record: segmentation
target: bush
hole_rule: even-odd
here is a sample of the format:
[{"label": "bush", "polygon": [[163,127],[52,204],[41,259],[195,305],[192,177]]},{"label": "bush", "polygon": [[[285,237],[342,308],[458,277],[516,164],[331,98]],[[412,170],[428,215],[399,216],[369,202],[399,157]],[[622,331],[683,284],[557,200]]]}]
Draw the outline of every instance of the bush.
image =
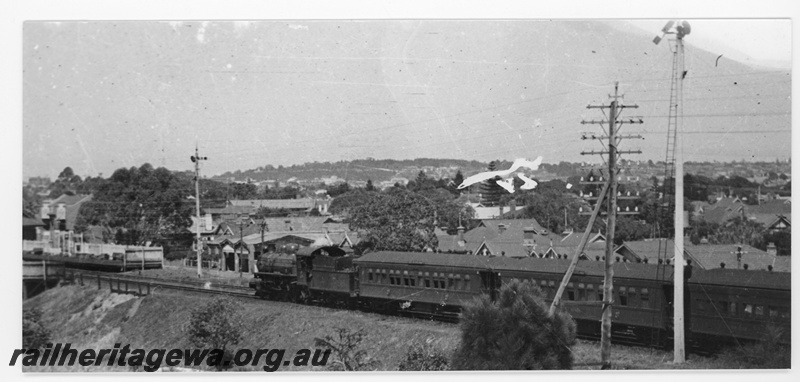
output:
[{"label": "bush", "polygon": [[743,368],[784,369],[791,368],[791,346],[787,343],[780,342],[784,337],[784,330],[778,326],[773,324],[767,324],[763,341],[756,343],[730,348],[723,351],[718,357],[733,365]]},{"label": "bush", "polygon": [[339,371],[375,370],[380,365],[380,361],[371,358],[368,354],[366,350],[361,349],[361,343],[365,337],[363,329],[355,331],[349,329],[336,327],[335,330],[335,335],[326,335],[323,339],[315,338],[315,346],[325,348],[331,350],[338,359],[328,366],[330,370]]},{"label": "bush", "polygon": [[46,344],[50,342],[50,332],[41,324],[42,311],[38,308],[31,308],[23,311],[23,320],[22,324],[23,338],[23,342],[22,347],[26,349],[40,349],[44,348]]},{"label": "bush", "polygon": [[406,354],[406,358],[399,365],[399,371],[441,371],[449,369],[449,361],[447,356],[439,349],[434,347],[428,342],[423,344],[414,342]]},{"label": "bush", "polygon": [[[226,350],[228,346],[237,345],[242,339],[245,326],[241,312],[242,308],[241,304],[230,299],[230,297],[216,296],[206,304],[195,309],[191,313],[190,320],[187,327],[187,332],[192,343],[201,348],[221,349],[226,360],[231,357],[230,351]],[[220,364],[216,367],[221,370],[224,365]]]},{"label": "bush", "polygon": [[529,282],[512,281],[501,288],[496,302],[490,301],[489,297],[484,295],[466,306],[461,317],[461,342],[454,355],[451,369],[460,370],[515,370],[568,369],[572,368],[573,356],[570,347],[576,343],[576,326],[569,314],[559,309],[552,317],[548,312],[549,307],[543,300],[541,290],[535,285]]}]

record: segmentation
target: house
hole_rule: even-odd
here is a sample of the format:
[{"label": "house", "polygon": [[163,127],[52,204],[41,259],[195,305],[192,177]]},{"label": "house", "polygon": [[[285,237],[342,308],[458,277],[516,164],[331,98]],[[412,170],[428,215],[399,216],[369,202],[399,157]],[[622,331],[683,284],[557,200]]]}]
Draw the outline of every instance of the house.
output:
[{"label": "house", "polygon": [[22,236],[23,240],[29,240],[34,241],[38,239],[38,230],[45,226],[45,225],[41,220],[32,218],[24,217],[23,215],[22,222]]},{"label": "house", "polygon": [[560,236],[552,233],[543,227],[534,219],[486,219],[481,221],[477,227],[465,233],[461,226],[457,235],[438,234],[439,244],[438,250],[442,252],[461,253],[468,253],[487,256],[496,256],[519,257],[538,256],[548,248],[552,242],[561,240]]},{"label": "house", "polygon": [[491,206],[487,207],[480,203],[474,203],[467,203],[475,212],[474,219],[478,220],[495,219],[499,219],[513,217],[508,215],[513,215],[518,211],[524,210],[525,206],[516,206],[513,202],[508,206]]},{"label": "house", "polygon": [[759,205],[751,205],[745,206],[745,216],[749,220],[763,224],[768,231],[779,231],[783,230],[790,231],[791,227],[791,203],[790,199],[770,199],[759,202]]},{"label": "house", "polygon": [[40,218],[45,224],[45,229],[50,230],[53,224],[56,231],[73,231],[81,205],[86,202],[92,200],[92,195],[68,195],[64,194],[51,201],[45,201],[42,206],[40,212]]},{"label": "house", "polygon": [[718,199],[716,203],[704,207],[702,213],[698,216],[707,222],[721,224],[737,217],[745,217],[745,204],[737,197],[723,197]]}]

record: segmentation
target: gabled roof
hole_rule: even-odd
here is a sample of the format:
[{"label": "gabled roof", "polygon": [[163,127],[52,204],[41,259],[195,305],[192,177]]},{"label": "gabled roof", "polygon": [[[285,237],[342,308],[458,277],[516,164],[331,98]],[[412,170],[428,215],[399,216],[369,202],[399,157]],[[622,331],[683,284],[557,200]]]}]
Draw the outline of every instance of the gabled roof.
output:
[{"label": "gabled roof", "polygon": [[65,204],[65,206],[71,206],[77,203],[81,203],[86,201],[91,200],[92,195],[80,195],[82,194],[72,195],[63,194],[57,198],[50,203],[51,206],[55,206],[61,203]]},{"label": "gabled roof", "polygon": [[[708,270],[720,268],[720,263],[726,263],[726,269],[738,267],[737,253],[738,247],[741,246],[743,253],[741,259],[741,265],[748,264],[749,270],[767,270],[770,264],[775,272],[791,272],[790,260],[789,256],[775,256],[745,244],[706,244],[694,245],[686,241],[684,245],[684,251],[686,258],[692,260],[696,267]],[[657,263],[660,252],[662,259],[666,253],[666,259],[674,259],[674,241],[664,239],[655,239],[657,240],[635,241],[625,242],[617,251],[627,248],[639,258],[647,258],[649,263]]]},{"label": "gabled roof", "polygon": [[479,226],[483,226],[491,229],[499,233],[501,225],[505,226],[504,236],[513,235],[518,235],[521,241],[524,228],[532,226],[537,234],[547,234],[550,232],[540,225],[536,219],[531,218],[527,219],[491,219],[481,220]]},{"label": "gabled roof", "polygon": [[493,241],[485,241],[474,250],[474,255],[483,255],[484,248],[487,251],[486,255],[491,256],[520,257],[527,257],[531,256],[531,250],[523,246],[521,242]]}]

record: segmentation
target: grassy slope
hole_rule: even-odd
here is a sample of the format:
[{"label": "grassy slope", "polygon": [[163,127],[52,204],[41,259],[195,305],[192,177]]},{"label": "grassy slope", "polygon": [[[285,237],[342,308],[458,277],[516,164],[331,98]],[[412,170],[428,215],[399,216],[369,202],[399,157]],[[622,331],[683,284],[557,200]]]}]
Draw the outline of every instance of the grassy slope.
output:
[{"label": "grassy slope", "polygon": [[[182,323],[187,321],[191,309],[202,304],[210,298],[203,295],[187,295],[157,290],[154,295],[143,298],[120,295],[113,295],[89,285],[83,287],[72,285],[54,289],[25,302],[24,307],[40,306],[45,313],[44,325],[52,330],[52,339],[57,342],[71,342],[74,348],[110,348],[117,342],[148,350],[155,348],[192,348],[183,331]],[[287,348],[287,356],[302,348],[313,348],[315,338],[334,334],[334,327],[345,327],[353,330],[364,329],[367,337],[361,346],[373,357],[381,361],[380,370],[395,370],[412,343],[428,341],[449,355],[459,342],[459,331],[457,325],[380,315],[355,311],[338,310],[278,302],[243,299],[244,315],[251,328],[238,348]],[[671,364],[671,353],[648,349],[614,346],[611,351],[614,367],[620,369],[668,369],[678,367]],[[577,369],[598,369],[599,343],[580,341],[574,348]],[[678,368],[736,368],[741,366],[713,359],[696,357]],[[127,371],[127,368],[117,367],[85,368],[76,366],[69,368],[30,368],[29,371]],[[261,370],[255,367],[246,367],[241,370]],[[279,370],[295,370],[292,365]]]}]

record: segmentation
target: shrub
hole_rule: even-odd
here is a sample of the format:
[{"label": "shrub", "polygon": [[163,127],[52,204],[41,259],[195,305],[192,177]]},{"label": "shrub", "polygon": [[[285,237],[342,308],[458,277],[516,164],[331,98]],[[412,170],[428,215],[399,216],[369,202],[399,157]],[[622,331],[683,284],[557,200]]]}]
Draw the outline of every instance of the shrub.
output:
[{"label": "shrub", "polygon": [[[230,297],[216,296],[206,304],[195,309],[191,313],[187,328],[187,332],[193,344],[202,348],[208,347],[222,350],[225,361],[232,356],[226,347],[233,345],[237,345],[242,339],[245,326],[241,312],[242,308],[241,304],[230,299]],[[217,368],[222,370],[223,364],[218,364]]]},{"label": "shrub", "polygon": [[548,369],[571,369],[573,361],[573,356],[570,347],[576,343],[576,326],[569,314],[559,309],[552,317],[548,312],[549,308],[543,300],[541,290],[535,285],[528,282],[513,281],[501,287],[497,300],[493,302],[485,295],[476,299],[465,307],[461,317],[461,341],[454,355],[451,368],[458,370],[525,370]]},{"label": "shrub", "polygon": [[425,344],[414,342],[406,354],[406,358],[399,364],[399,371],[441,371],[449,369],[449,361],[447,356],[440,349],[433,347],[428,341]]},{"label": "shrub", "polygon": [[22,324],[23,338],[23,342],[22,347],[26,349],[39,349],[44,348],[46,344],[50,342],[50,333],[48,329],[43,326],[41,322],[42,312],[39,308],[31,308],[23,310],[23,320]]},{"label": "shrub", "polygon": [[373,359],[368,355],[367,351],[361,348],[361,343],[365,337],[363,329],[352,331],[347,328],[341,328],[337,327],[335,330],[335,335],[326,335],[323,339],[315,338],[315,346],[330,349],[338,359],[328,366],[330,370],[339,371],[374,370],[380,365],[380,361]]}]

